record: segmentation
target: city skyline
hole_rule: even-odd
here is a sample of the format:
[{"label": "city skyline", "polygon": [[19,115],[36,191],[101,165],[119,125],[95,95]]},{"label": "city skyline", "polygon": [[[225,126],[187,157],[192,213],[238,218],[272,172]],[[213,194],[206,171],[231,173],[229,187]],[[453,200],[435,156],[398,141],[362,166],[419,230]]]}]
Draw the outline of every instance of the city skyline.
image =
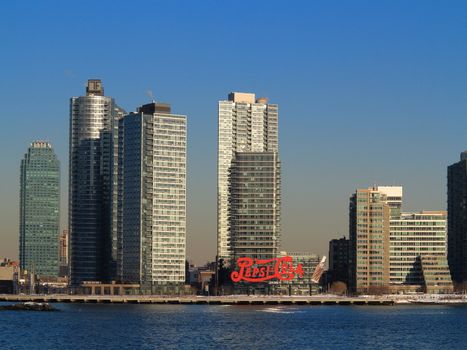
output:
[{"label": "city skyline", "polygon": [[[392,212],[395,207],[396,213],[400,214],[402,206],[402,186],[398,187],[393,185],[387,186],[376,186],[376,188],[384,190],[389,191],[388,195],[392,196],[394,204],[388,204],[391,209],[391,217],[393,216]],[[103,91],[103,85],[101,81],[97,79],[88,79],[88,85],[86,88],[87,95],[93,98],[97,96],[102,97],[104,96]],[[240,101],[242,99],[253,99],[251,103],[257,102],[255,104],[268,103],[268,99],[263,97],[256,100],[255,95],[256,94],[246,93],[233,92],[229,94],[229,99],[232,98],[232,103],[235,104],[235,100],[234,95],[236,94],[241,97],[236,97],[240,100],[238,101],[246,103],[249,101]],[[124,110],[115,104],[113,97],[105,97],[112,106],[114,106],[115,112],[119,114],[118,118],[120,118],[126,114]],[[74,105],[79,98],[73,97],[71,100],[71,111],[75,110],[74,109]],[[170,105],[162,103],[156,103],[156,106],[163,106],[159,108],[165,108],[167,107],[170,112]],[[256,147],[258,151],[262,147],[258,139],[254,140],[259,144],[255,146],[253,145],[250,147],[253,149]],[[148,104],[142,107],[138,107],[137,110],[138,110],[146,106],[150,106],[152,104]],[[95,91],[92,91],[91,87],[93,83],[95,87]],[[231,101],[220,101],[220,105],[223,103],[230,102]],[[209,257],[207,257],[206,261],[213,260]],[[345,236],[349,237],[349,233],[344,233]],[[38,142],[38,141],[31,143],[32,146]],[[273,105],[273,108],[277,108],[277,105]],[[191,261],[190,257],[188,255],[187,259]],[[273,141],[278,144],[277,140]],[[276,127],[276,135],[277,133],[277,125]],[[466,152],[462,152],[461,156]],[[238,107],[234,107],[235,110]],[[276,111],[273,113],[277,113],[277,109]],[[276,120],[276,126],[277,124],[277,118]],[[39,141],[42,142],[47,142],[45,141]],[[84,97],[80,97],[81,99]],[[249,154],[248,152],[245,154]],[[95,85],[98,84],[99,86]],[[100,108],[102,107],[98,106]],[[70,142],[71,145],[71,139]]]},{"label": "city skyline", "polygon": [[[175,50],[172,60],[159,58],[156,51],[140,62],[136,56],[122,47],[136,47],[151,38],[154,28],[129,29],[127,34],[111,25],[115,33],[103,28],[105,34],[117,33],[120,40],[112,40],[110,45],[123,51],[107,53],[100,47],[102,40],[92,37],[73,48],[65,40],[76,32],[70,29],[52,35],[52,25],[31,27],[32,12],[44,15],[40,5],[28,4],[38,11],[24,11],[22,4],[6,6],[5,13],[24,13],[16,24],[7,19],[1,26],[10,26],[2,42],[10,55],[2,58],[8,70],[0,87],[2,113],[18,116],[1,129],[2,161],[6,168],[2,176],[1,199],[0,256],[17,257],[18,227],[18,163],[26,145],[36,139],[45,139],[53,143],[62,164],[68,164],[68,97],[81,95],[83,85],[88,78],[101,78],[106,86],[107,94],[128,110],[149,101],[145,90],[152,90],[157,100],[169,101],[181,112],[190,115],[188,157],[188,257],[200,263],[214,258],[216,247],[216,190],[214,185],[216,174],[216,103],[232,91],[256,92],[260,96],[267,96],[281,107],[280,131],[283,192],[282,233],[284,250],[304,250],[320,254],[326,254],[328,241],[343,234],[348,236],[347,198],[357,188],[374,184],[401,184],[406,191],[405,211],[446,209],[446,166],[457,161],[460,152],[467,148],[467,140],[464,135],[467,88],[466,51],[462,42],[467,32],[458,13],[465,12],[465,4],[455,1],[448,10],[428,1],[419,7],[385,3],[368,6],[361,15],[362,1],[332,13],[326,5],[304,5],[304,9],[273,4],[264,10],[276,20],[281,9],[296,17],[275,29],[268,24],[265,29],[238,29],[235,33],[223,26],[211,38],[178,45],[173,43],[193,26],[193,38],[220,24],[214,18],[204,26],[196,27],[197,20],[187,15],[190,11],[201,17],[206,4],[174,12],[174,4],[156,7],[169,13],[156,27],[160,29],[177,15],[186,20],[179,32],[169,33],[163,30],[157,38]],[[251,54],[238,52],[228,59],[229,47],[220,40],[223,35],[236,42],[247,33],[261,40],[246,44]],[[65,228],[67,173],[62,171],[61,228]],[[58,53],[42,38],[46,33],[65,48]],[[277,43],[277,55],[266,60],[259,52]],[[59,22],[70,19],[59,4],[53,13]],[[215,46],[223,64],[215,64],[208,58]],[[241,15],[246,24],[254,26],[256,12]],[[198,49],[193,53],[195,43],[208,50],[209,56]],[[18,113],[18,104],[24,109],[35,113]],[[123,4],[111,11],[128,11]],[[88,48],[98,53],[92,57],[86,53]],[[83,14],[86,8],[78,6],[76,12]],[[187,53],[188,61],[181,60],[183,53]],[[373,34],[365,34],[369,28],[375,29]],[[13,92],[22,91],[20,100]],[[395,17],[397,27],[389,26]],[[362,41],[373,44],[362,47]],[[331,24],[339,24],[334,31]],[[117,24],[107,19],[107,24]]]}]

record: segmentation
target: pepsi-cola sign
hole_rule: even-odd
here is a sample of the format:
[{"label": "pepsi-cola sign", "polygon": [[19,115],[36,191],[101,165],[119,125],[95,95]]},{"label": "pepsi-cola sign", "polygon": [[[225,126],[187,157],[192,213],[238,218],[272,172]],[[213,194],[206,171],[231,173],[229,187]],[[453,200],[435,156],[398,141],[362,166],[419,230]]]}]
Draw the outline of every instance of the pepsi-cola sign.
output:
[{"label": "pepsi-cola sign", "polygon": [[264,260],[258,259],[254,259],[247,257],[242,257],[237,260],[237,266],[238,270],[231,272],[231,280],[234,282],[246,281],[247,282],[261,282],[273,280],[289,281],[298,276],[302,278],[304,273],[302,264],[298,264],[295,268],[293,265],[293,258],[290,256],[286,256],[282,257]]}]

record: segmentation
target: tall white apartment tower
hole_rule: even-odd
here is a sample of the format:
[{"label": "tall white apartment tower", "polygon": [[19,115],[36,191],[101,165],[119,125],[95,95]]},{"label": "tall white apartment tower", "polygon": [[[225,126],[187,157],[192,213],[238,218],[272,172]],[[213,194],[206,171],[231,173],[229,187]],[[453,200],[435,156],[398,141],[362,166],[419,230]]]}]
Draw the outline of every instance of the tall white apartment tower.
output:
[{"label": "tall white apartment tower", "polygon": [[229,216],[230,210],[230,172],[237,153],[260,152],[278,152],[278,106],[274,104],[269,104],[266,98],[255,99],[255,94],[234,92],[229,94],[228,100],[220,101],[218,108],[218,219],[217,252],[218,259],[223,259],[227,261],[232,257]]}]

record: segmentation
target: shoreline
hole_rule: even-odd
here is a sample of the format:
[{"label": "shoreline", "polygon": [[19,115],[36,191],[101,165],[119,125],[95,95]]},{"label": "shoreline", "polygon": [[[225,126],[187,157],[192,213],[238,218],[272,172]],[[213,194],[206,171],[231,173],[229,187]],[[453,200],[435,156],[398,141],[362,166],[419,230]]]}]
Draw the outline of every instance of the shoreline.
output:
[{"label": "shoreline", "polygon": [[244,295],[232,296],[171,296],[149,295],[72,295],[63,294],[41,295],[22,295],[0,294],[0,302],[76,303],[119,304],[156,304],[207,305],[314,305],[366,305],[370,306],[395,305],[467,305],[467,296],[461,295],[435,295],[402,296],[398,295],[349,297],[328,295],[306,296],[248,296]]}]

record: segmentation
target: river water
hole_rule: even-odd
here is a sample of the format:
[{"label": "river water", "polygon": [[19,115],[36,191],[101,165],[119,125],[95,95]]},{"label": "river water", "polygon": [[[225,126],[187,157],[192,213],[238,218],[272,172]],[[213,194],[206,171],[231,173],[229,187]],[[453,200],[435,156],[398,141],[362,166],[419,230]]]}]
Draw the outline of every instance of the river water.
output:
[{"label": "river water", "polygon": [[61,312],[0,311],[0,349],[217,349],[467,349],[467,306],[266,306],[150,305],[54,304]]}]

